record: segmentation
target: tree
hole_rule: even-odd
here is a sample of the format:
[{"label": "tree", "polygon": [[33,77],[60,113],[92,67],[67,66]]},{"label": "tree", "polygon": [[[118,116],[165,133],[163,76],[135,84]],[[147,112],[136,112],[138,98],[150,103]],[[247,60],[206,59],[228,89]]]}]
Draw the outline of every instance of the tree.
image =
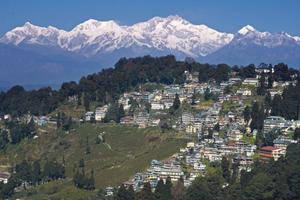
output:
[{"label": "tree", "polygon": [[300,128],[296,128],[294,132],[293,139],[295,140],[299,140],[300,138]]},{"label": "tree", "polygon": [[32,179],[32,169],[30,164],[25,160],[24,160],[19,164],[17,164],[15,169],[16,171],[17,177],[21,180],[25,182],[26,182],[30,183]]},{"label": "tree", "polygon": [[90,98],[88,94],[86,92],[84,95],[84,101],[83,99],[84,103],[84,106],[86,111],[89,111],[90,109]]},{"label": "tree", "polygon": [[228,158],[224,157],[223,156],[221,162],[222,174],[223,178],[228,182],[229,182],[231,177],[230,166],[230,160],[229,162]]},{"label": "tree", "polygon": [[276,129],[274,129],[269,132],[265,132],[264,135],[264,145],[268,146],[272,146],[274,145],[273,142],[279,135],[280,133],[280,131]]},{"label": "tree", "polygon": [[54,160],[52,161],[47,161],[44,166],[43,175],[45,180],[54,180],[62,178],[65,178],[65,169],[63,165]]},{"label": "tree", "polygon": [[260,173],[253,177],[249,183],[245,189],[244,187],[241,198],[242,200],[257,199],[272,199],[272,188],[271,184],[273,184],[272,181],[271,177],[263,173]]},{"label": "tree", "polygon": [[162,199],[164,191],[164,186],[165,186],[163,181],[161,178],[157,183],[155,190],[155,193],[154,194],[156,199]]},{"label": "tree", "polygon": [[115,200],[131,200],[131,198],[132,198],[127,190],[123,184],[122,184],[118,190],[116,195]]},{"label": "tree", "polygon": [[272,74],[272,70],[270,70],[271,72],[269,74],[268,79],[268,83],[267,88],[271,89],[273,87],[274,79],[273,75]]},{"label": "tree", "polygon": [[79,162],[79,168],[84,169],[85,165],[84,159],[80,159]]},{"label": "tree", "polygon": [[257,89],[257,94],[261,96],[264,96],[266,92],[265,80],[265,76],[263,73],[259,81],[259,83],[260,83],[258,88]]},{"label": "tree", "polygon": [[255,69],[255,65],[251,64],[245,67],[240,68],[239,73],[239,75],[243,78],[254,78],[256,75]]},{"label": "tree", "polygon": [[203,178],[201,177],[197,177],[193,182],[192,184],[187,190],[185,199],[188,200],[213,200],[213,194],[212,196],[208,187],[207,181]]},{"label": "tree", "polygon": [[6,130],[2,130],[4,131],[1,131],[0,140],[0,150],[4,149],[9,142],[8,133]]},{"label": "tree", "polygon": [[250,119],[251,119],[251,110],[249,106],[246,106],[243,112],[244,119],[246,123],[247,124],[248,124]]},{"label": "tree", "polygon": [[39,184],[41,180],[41,174],[42,176],[40,163],[37,159],[36,161],[34,161],[32,169],[32,182],[36,184]]},{"label": "tree", "polygon": [[290,81],[291,79],[289,72],[288,67],[287,65],[283,63],[280,63],[274,66],[274,77],[276,81]]},{"label": "tree", "polygon": [[29,137],[32,137],[35,133],[35,124],[33,118],[31,118],[29,122],[25,128],[27,130],[25,130],[28,134]]},{"label": "tree", "polygon": [[73,123],[72,118],[73,117],[67,117],[64,115],[63,114],[62,127],[64,131],[69,131],[71,128]]},{"label": "tree", "polygon": [[252,120],[250,124],[251,131],[255,130],[253,129],[262,130],[265,116],[264,113],[264,108],[262,105],[261,108],[258,102],[254,102],[253,106],[252,107],[251,118]]},{"label": "tree", "polygon": [[218,132],[220,131],[220,126],[218,122],[214,127],[213,129]]},{"label": "tree", "polygon": [[169,177],[167,177],[165,185],[164,190],[163,198],[161,199],[168,200],[172,199],[171,188],[172,190],[172,185],[171,178]]},{"label": "tree", "polygon": [[185,192],[184,181],[182,177],[177,181],[177,182],[175,186],[172,189],[172,199],[177,200],[184,200]]},{"label": "tree", "polygon": [[264,103],[266,111],[266,115],[268,116],[271,110],[272,99],[271,96],[270,92],[267,92],[266,97],[265,95]]},{"label": "tree", "polygon": [[209,88],[206,88],[205,92],[204,93],[204,98],[206,101],[210,99],[211,97],[211,93]]},{"label": "tree", "polygon": [[86,140],[86,149],[85,153],[88,154],[92,153],[91,152],[91,149],[89,143],[89,138],[87,135]]},{"label": "tree", "polygon": [[142,191],[138,194],[137,199],[142,200],[155,200],[155,197],[151,190],[151,186],[149,182],[148,182],[144,183],[144,185]]},{"label": "tree", "polygon": [[95,188],[94,172],[92,169],[90,177],[87,177],[84,170],[82,170],[78,169],[74,175],[73,180],[75,186],[81,189],[90,190],[94,190]]},{"label": "tree", "polygon": [[[113,121],[117,123],[121,122],[120,121],[120,114],[119,112],[122,107],[120,108],[118,105],[119,104],[115,102],[113,103],[109,106],[109,107],[104,119],[104,122],[108,122]],[[124,111],[123,109],[122,113]]]},{"label": "tree", "polygon": [[173,106],[172,106],[175,111],[179,109],[181,104],[179,97],[179,95],[177,94],[175,94],[175,98],[173,104]]},{"label": "tree", "polygon": [[239,174],[239,167],[238,169],[239,165],[236,163],[232,163],[232,174],[230,180],[230,184],[235,184],[237,181]]},{"label": "tree", "polygon": [[282,116],[282,110],[281,112],[282,108],[282,100],[281,96],[276,94],[273,99],[271,103],[271,115],[278,116]]},{"label": "tree", "polygon": [[128,192],[128,199],[133,200],[135,199],[135,193],[132,185],[131,184],[127,190]]},{"label": "tree", "polygon": [[87,189],[90,190],[94,190],[95,188],[95,183],[94,174],[94,170],[92,169],[90,177],[88,180],[88,185]]},{"label": "tree", "polygon": [[119,109],[119,117],[118,115],[119,118],[119,122],[120,120],[120,119],[124,117],[125,116],[125,112],[124,109],[123,104],[120,104]]},{"label": "tree", "polygon": [[199,73],[198,80],[199,78],[199,83],[204,83],[208,81],[209,80],[208,71],[209,70],[202,68],[204,69],[201,69],[200,68]]},{"label": "tree", "polygon": [[15,186],[16,188],[19,184],[19,181],[17,177],[13,175],[13,176],[10,177],[7,184],[2,183],[1,181],[0,185],[1,184],[0,198],[3,199],[7,199],[13,195],[15,190]]},{"label": "tree", "polygon": [[265,142],[265,137],[264,139],[263,131],[262,130],[258,130],[256,134],[255,142],[255,146],[256,144],[259,149],[260,147],[264,146]]},{"label": "tree", "polygon": [[246,187],[251,179],[251,177],[252,177],[250,173],[246,172],[243,168],[243,170],[241,170],[240,183],[240,184],[242,188]]},{"label": "tree", "polygon": [[196,94],[194,93],[193,92],[191,105],[196,105]]},{"label": "tree", "polygon": [[214,76],[215,79],[217,83],[221,83],[223,81],[227,81],[229,78],[230,67],[228,65],[224,64],[218,64],[217,67],[216,72]]},{"label": "tree", "polygon": [[56,120],[57,128],[59,128],[61,127],[61,113],[59,112],[58,111]]}]

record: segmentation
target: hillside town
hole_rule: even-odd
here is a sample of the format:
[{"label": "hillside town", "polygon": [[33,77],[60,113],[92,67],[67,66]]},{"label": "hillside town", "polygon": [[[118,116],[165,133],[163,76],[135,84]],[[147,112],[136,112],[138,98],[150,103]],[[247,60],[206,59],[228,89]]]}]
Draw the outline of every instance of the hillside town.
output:
[{"label": "hillside town", "polygon": [[[142,191],[145,182],[150,183],[152,190],[156,188],[159,180],[176,182],[180,180],[184,180],[184,186],[188,188],[199,175],[205,177],[208,171],[214,163],[220,163],[227,159],[234,168],[237,178],[243,171],[250,172],[255,161],[266,162],[272,160],[276,161],[285,156],[288,145],[299,141],[293,138],[293,134],[297,128],[300,128],[300,120],[288,120],[283,117],[271,115],[271,110],[267,111],[268,115],[263,120],[262,132],[252,127],[253,117],[253,112],[247,111],[256,102],[266,101],[257,95],[260,87],[269,84],[267,75],[274,73],[273,69],[267,68],[256,68],[256,78],[241,78],[232,73],[227,81],[217,82],[213,80],[206,82],[199,82],[199,72],[185,71],[183,75],[185,79],[184,84],[149,84],[142,85],[135,90],[123,93],[115,104],[107,104],[96,107],[88,111],[80,118],[74,118],[66,121],[77,123],[117,123],[127,126],[133,126],[143,129],[154,126],[162,131],[174,130],[182,137],[186,138],[188,142],[185,148],[180,148],[177,153],[164,160],[152,160],[147,169],[137,173],[127,181],[123,183],[126,188],[132,187],[136,191]],[[36,116],[28,114],[17,119],[28,124],[32,122],[39,127],[51,126],[56,128],[61,122],[59,116]],[[273,81],[271,86],[265,92],[272,100],[283,93],[284,89],[296,83],[296,77],[290,81]],[[0,172],[0,182],[7,183],[10,176],[10,172]],[[271,135],[269,142],[261,144],[258,139],[260,133],[265,137]],[[106,196],[114,195],[114,187],[106,187]],[[5,114],[0,118],[3,122],[12,120],[12,115]],[[68,96],[68,102],[72,103],[78,101],[78,96]],[[38,138],[37,134],[33,138]]]},{"label": "hillside town", "polygon": [[[193,138],[192,142],[188,142],[186,148],[182,149],[178,149],[178,152],[168,159],[161,161],[153,160],[147,170],[138,173],[131,179],[123,184],[128,187],[131,186],[137,191],[141,190],[145,182],[149,182],[154,189],[160,179],[166,180],[169,176],[174,182],[182,178],[184,179],[184,184],[187,188],[197,176],[205,176],[209,163],[217,162],[221,162],[224,157],[229,158],[231,163],[237,167],[237,175],[243,170],[250,172],[255,160],[265,161],[272,160],[276,161],[281,157],[285,156],[287,146],[292,143],[296,143],[299,141],[292,139],[291,134],[295,129],[300,127],[300,120],[287,120],[279,116],[267,116],[264,121],[263,130],[263,134],[269,134],[278,135],[273,140],[269,146],[256,146],[257,129],[251,130],[250,126],[251,120],[246,121],[244,115],[245,109],[251,101],[256,101],[256,91],[260,84],[260,80],[263,73],[273,73],[268,69],[261,68],[256,70],[257,78],[247,78],[243,80],[238,77],[232,77],[227,81],[218,84],[214,82],[204,83],[199,83],[197,73],[192,74],[185,71],[186,81],[184,85],[163,85],[160,89],[156,89],[151,92],[147,91],[137,91],[125,93],[120,97],[118,103],[123,106],[125,113],[130,113],[134,101],[138,106],[133,115],[125,115],[121,118],[119,123],[129,125],[133,125],[143,128],[149,127],[172,128],[189,136],[189,138]],[[89,121],[93,118],[98,122],[103,122],[110,106],[108,105],[96,108],[95,112],[87,112],[85,116],[85,121]],[[273,82],[272,87],[267,91],[273,100],[275,95],[281,95],[283,90],[291,84],[296,84],[296,82]],[[176,97],[185,108],[171,121],[164,121],[165,117],[173,106]],[[229,88],[235,89],[228,92]],[[111,191],[110,187],[106,190]],[[148,109],[145,104],[149,105]],[[213,98],[206,97],[213,96]]]}]

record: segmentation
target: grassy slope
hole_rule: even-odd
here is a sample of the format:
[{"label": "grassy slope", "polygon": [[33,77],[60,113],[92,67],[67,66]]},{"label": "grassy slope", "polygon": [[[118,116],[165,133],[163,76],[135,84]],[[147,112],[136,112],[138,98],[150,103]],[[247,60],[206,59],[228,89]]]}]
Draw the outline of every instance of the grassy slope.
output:
[{"label": "grassy slope", "polygon": [[[42,199],[48,196],[47,190],[58,190],[51,194],[54,197],[60,194],[66,194],[70,191],[81,194],[82,192],[75,189],[70,182],[79,160],[84,157],[87,174],[93,168],[96,182],[96,189],[110,185],[117,185],[126,180],[135,173],[144,170],[152,159],[164,159],[176,152],[185,144],[185,140],[180,139],[173,133],[160,133],[158,129],[154,128],[140,129],[128,126],[112,124],[81,124],[68,134],[59,131],[55,131],[48,128],[47,133],[41,133],[39,137],[35,140],[24,140],[20,145],[10,145],[5,152],[0,152],[0,164],[4,164],[8,162],[12,164],[19,162],[25,158],[29,160],[41,159],[43,162],[47,159],[55,159],[59,161],[65,160],[66,166],[66,171],[68,179],[59,184],[62,186],[53,189],[52,182],[33,189],[39,191],[31,197],[33,199],[38,198]],[[106,144],[96,144],[95,140],[98,134],[105,131],[105,136]],[[91,150],[91,154],[86,154],[87,138]],[[38,188],[45,188],[43,190]]]}]

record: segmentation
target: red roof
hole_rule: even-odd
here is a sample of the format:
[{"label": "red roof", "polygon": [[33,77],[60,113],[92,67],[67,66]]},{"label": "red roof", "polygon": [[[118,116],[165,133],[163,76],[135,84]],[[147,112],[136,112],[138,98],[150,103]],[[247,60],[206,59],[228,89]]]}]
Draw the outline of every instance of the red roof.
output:
[{"label": "red roof", "polygon": [[265,146],[260,148],[262,149],[260,150],[267,151],[272,151],[277,149],[279,149],[272,146]]}]

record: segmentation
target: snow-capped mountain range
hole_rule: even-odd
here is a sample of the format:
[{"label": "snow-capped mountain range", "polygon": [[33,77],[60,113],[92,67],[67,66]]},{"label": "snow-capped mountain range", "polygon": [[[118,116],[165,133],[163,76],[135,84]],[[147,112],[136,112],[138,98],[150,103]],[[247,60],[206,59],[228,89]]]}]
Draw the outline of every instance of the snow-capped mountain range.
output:
[{"label": "snow-capped mountain range", "polygon": [[179,16],[170,16],[166,18],[154,17],[148,21],[135,24],[131,26],[122,26],[113,21],[99,21],[91,19],[84,22],[78,25],[70,31],[60,30],[54,27],[50,26],[46,28],[33,25],[27,21],[22,27],[18,27],[6,33],[0,40],[2,43],[18,45],[22,44],[33,44],[54,46],[59,47],[68,51],[81,53],[87,56],[93,56],[98,54],[109,53],[119,49],[135,46],[149,48],[153,48],[161,51],[168,50],[177,51],[190,56],[196,57],[201,56],[205,56],[219,49],[230,42],[234,38],[234,34],[222,33],[203,25],[194,25]]},{"label": "snow-capped mountain range", "polygon": [[[293,36],[283,32],[279,33],[261,32],[249,25],[243,27],[235,33],[226,33],[217,31],[205,25],[195,25],[176,15],[165,17],[155,17],[147,21],[138,23],[131,26],[120,25],[114,21],[99,21],[92,19],[86,21],[76,26],[71,31],[61,30],[52,26],[46,27],[40,27],[27,22],[22,27],[17,27],[10,31],[0,38],[0,58],[5,50],[1,52],[1,48],[11,48],[20,50],[28,56],[33,52],[33,56],[40,55],[47,55],[51,61],[46,61],[56,65],[61,65],[60,68],[65,67],[55,58],[53,62],[53,57],[62,56],[69,62],[74,56],[90,62],[96,62],[103,65],[110,66],[114,64],[120,57],[129,57],[142,56],[146,54],[157,56],[169,54],[173,54],[180,59],[187,57],[192,57],[202,62],[206,62],[215,63],[222,62],[230,64],[246,64],[253,63],[258,64],[262,62],[268,63],[285,62],[296,67],[300,66],[300,36]],[[41,60],[40,65],[45,65]],[[31,64],[35,64],[34,59]]]}]

